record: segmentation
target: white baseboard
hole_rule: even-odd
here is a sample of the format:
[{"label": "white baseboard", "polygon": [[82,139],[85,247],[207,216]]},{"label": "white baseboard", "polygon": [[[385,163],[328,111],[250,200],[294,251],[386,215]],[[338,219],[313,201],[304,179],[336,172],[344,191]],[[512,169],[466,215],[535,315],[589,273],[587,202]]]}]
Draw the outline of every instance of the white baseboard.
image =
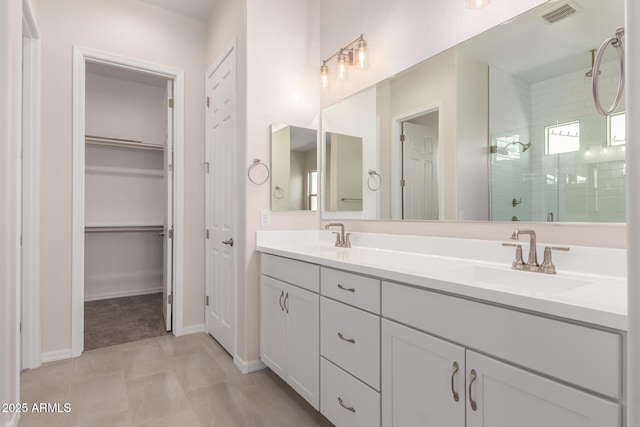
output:
[{"label": "white baseboard", "polygon": [[182,330],[182,335],[187,335],[205,332],[205,324],[203,323],[204,324],[199,324],[188,326],[183,327]]},{"label": "white baseboard", "polygon": [[236,356],[234,356],[233,360],[238,369],[243,373],[246,374],[264,369],[267,366],[260,360],[256,360],[248,362],[244,361],[240,358]]},{"label": "white baseboard", "polygon": [[72,357],[72,349],[65,349],[61,350],[46,352],[41,353],[41,362],[44,363],[51,362],[68,359]]},{"label": "white baseboard", "polygon": [[163,292],[163,287],[153,288],[125,291],[106,293],[94,295],[85,295],[84,302],[93,301],[114,298],[135,296],[151,294],[159,293]]}]

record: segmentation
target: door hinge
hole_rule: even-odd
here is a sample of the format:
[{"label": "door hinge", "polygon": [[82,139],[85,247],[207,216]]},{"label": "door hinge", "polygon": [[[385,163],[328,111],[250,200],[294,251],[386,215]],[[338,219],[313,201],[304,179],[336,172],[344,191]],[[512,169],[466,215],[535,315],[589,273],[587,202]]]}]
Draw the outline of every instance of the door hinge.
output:
[{"label": "door hinge", "polygon": [[171,294],[167,296],[167,301],[168,305],[172,305],[173,303],[173,295]]},{"label": "door hinge", "polygon": [[405,187],[406,183],[405,179],[401,179],[400,181],[400,185],[401,187]]},{"label": "door hinge", "polygon": [[174,233],[173,226],[172,228],[168,230],[168,238],[171,239],[173,238]]},{"label": "door hinge", "polygon": [[169,108],[174,108],[174,102],[173,98],[169,98],[168,101]]},{"label": "door hinge", "polygon": [[405,141],[405,136],[406,135],[402,134],[400,136],[400,141],[403,142]]},{"label": "door hinge", "polygon": [[209,306],[209,298],[208,294],[205,298],[205,305],[208,306]]},{"label": "door hinge", "polygon": [[205,236],[206,234],[206,236],[207,241],[210,237],[210,230],[208,229],[206,229]]},{"label": "door hinge", "polygon": [[173,168],[174,162],[174,154],[172,151],[171,156],[171,160],[168,166],[168,170],[169,172],[173,172],[174,166]]},{"label": "door hinge", "polygon": [[210,107],[210,98],[208,95],[206,98],[206,106],[209,107]]}]

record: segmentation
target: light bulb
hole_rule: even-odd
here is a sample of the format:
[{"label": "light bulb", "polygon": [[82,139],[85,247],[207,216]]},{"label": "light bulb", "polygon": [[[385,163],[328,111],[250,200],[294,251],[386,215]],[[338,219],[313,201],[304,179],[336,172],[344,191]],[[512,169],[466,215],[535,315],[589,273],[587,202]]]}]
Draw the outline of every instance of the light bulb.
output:
[{"label": "light bulb", "polygon": [[324,65],[322,65],[321,68],[321,84],[323,89],[328,87],[328,66]]},{"label": "light bulb", "polygon": [[486,6],[490,3],[491,0],[465,0],[465,6],[467,9],[474,10],[480,9]]},{"label": "light bulb", "polygon": [[338,57],[337,61],[338,63],[337,76],[340,80],[346,80],[347,78],[347,59],[346,55],[342,54],[341,53]]},{"label": "light bulb", "polygon": [[357,47],[357,59],[358,67],[362,69],[366,67],[367,53],[366,49],[367,45],[366,41],[363,39],[361,39],[358,44]]}]

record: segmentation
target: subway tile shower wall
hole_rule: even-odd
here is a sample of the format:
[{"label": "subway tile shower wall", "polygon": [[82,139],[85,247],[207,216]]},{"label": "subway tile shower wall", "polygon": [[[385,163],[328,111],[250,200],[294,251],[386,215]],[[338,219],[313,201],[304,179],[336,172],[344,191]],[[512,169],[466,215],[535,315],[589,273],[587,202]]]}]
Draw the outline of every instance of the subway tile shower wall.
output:
[{"label": "subway tile shower wall", "polygon": [[[507,147],[508,153],[493,154],[491,179],[492,193],[491,215],[493,220],[511,220],[515,214],[520,220],[546,221],[548,212],[553,212],[555,221],[625,222],[625,158],[624,145],[607,147],[607,119],[595,112],[591,92],[591,78],[585,76],[585,69],[531,84],[498,69],[490,69],[491,88],[490,107],[492,139],[491,144],[501,146],[500,141],[510,137],[525,142],[531,141],[532,145],[527,153],[520,153],[520,146]],[[551,155],[546,154],[545,127],[575,121],[580,121],[580,147],[578,151]],[[607,103],[614,98],[617,87],[617,61],[603,63],[599,87],[602,99]],[[522,199],[522,203],[513,208],[511,202],[513,198]]]}]

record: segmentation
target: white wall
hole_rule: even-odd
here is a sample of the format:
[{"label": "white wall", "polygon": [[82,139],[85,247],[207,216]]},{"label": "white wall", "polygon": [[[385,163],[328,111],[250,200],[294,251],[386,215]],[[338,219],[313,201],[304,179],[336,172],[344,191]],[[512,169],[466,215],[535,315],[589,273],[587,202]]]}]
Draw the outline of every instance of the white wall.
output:
[{"label": "white wall", "polygon": [[173,13],[142,2],[126,0],[43,0],[38,2],[39,21],[42,39],[42,133],[41,278],[41,299],[48,302],[42,305],[42,352],[51,352],[69,349],[71,345],[71,211],[72,168],[71,141],[72,45],[77,45],[184,70],[185,74],[185,210],[184,311],[183,326],[201,325],[204,321],[203,299],[204,291],[204,248],[202,242],[202,231],[204,227],[204,182],[201,162],[204,155],[204,78],[205,26],[204,22]]},{"label": "white wall", "polygon": [[457,52],[456,57],[456,72],[458,77],[456,84],[457,128],[456,144],[456,204],[457,216],[449,219],[460,219],[481,221],[489,219],[489,193],[488,188],[489,182],[488,157],[489,87],[488,65]]},{"label": "white wall", "polygon": [[[349,0],[322,0],[321,5],[321,58],[327,58],[343,46],[363,34],[368,43],[369,57],[369,68],[361,72],[351,74],[349,80],[344,83],[331,82],[329,88],[323,94],[322,105],[326,106],[403,70],[537,5],[542,4],[542,0],[494,1],[485,8],[475,11],[464,9],[464,1],[438,0],[425,1],[405,0]],[[331,61],[330,67],[335,67],[335,61]],[[315,72],[319,79],[319,70]]]}]

